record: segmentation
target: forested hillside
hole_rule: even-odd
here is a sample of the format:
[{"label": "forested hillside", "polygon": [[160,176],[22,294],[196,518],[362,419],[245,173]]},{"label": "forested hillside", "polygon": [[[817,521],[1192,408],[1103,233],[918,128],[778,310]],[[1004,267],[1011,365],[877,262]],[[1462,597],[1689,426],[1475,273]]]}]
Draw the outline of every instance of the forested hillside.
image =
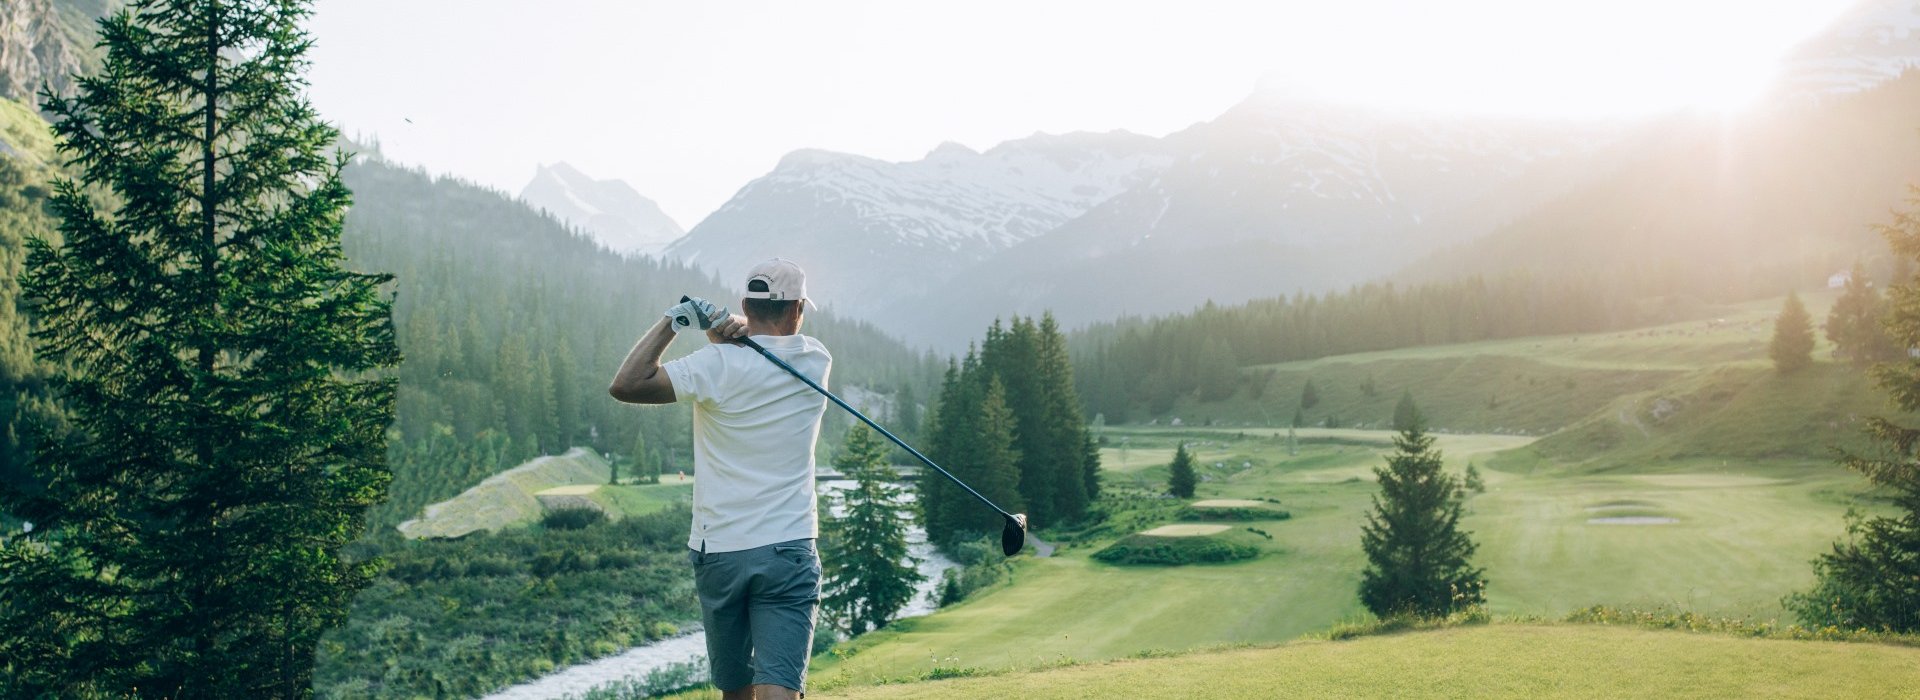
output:
[{"label": "forested hillside", "polygon": [[1202,400],[1222,400],[1241,390],[1260,391],[1262,383],[1242,383],[1239,367],[1368,351],[1536,335],[1594,331],[1686,316],[1690,306],[1681,300],[1634,300],[1603,280],[1585,276],[1551,280],[1518,274],[1412,286],[1385,283],[1357,286],[1345,292],[1266,299],[1228,307],[1209,304],[1190,313],[1149,319],[1132,318],[1090,327],[1072,335],[1076,381],[1089,414],[1117,423],[1164,414],[1181,396],[1197,395]]},{"label": "forested hillside", "polygon": [[24,103],[0,98],[0,488],[26,486],[20,466],[30,449],[33,424],[44,424],[55,415],[44,384],[49,373],[35,358],[27,319],[17,307],[20,289],[17,281],[25,258],[25,241],[30,237],[52,235],[54,223],[46,208],[54,172],[52,142],[46,123]]},{"label": "forested hillside", "polygon": [[[607,382],[638,336],[681,294],[703,295],[733,307],[738,291],[686,266],[613,254],[555,220],[495,191],[394,166],[372,156],[361,158],[343,174],[355,197],[342,241],[349,256],[359,267],[396,274],[395,322],[403,349],[392,498],[376,515],[374,523],[388,525],[525,458],[578,445],[629,456],[643,439],[646,459],[666,469],[689,468],[690,412],[683,406],[642,409],[619,404],[606,396]],[[872,326],[815,313],[803,330],[823,340],[836,356],[832,385],[892,392],[915,384],[922,397],[935,373],[933,360],[913,353]],[[674,354],[689,352],[705,341],[685,338],[673,347]]]}]

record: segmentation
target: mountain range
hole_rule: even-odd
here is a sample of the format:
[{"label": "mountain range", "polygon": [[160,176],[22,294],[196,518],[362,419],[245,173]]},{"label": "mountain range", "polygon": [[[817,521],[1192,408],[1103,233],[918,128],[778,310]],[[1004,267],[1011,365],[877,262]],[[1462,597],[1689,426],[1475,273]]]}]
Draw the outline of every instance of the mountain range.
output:
[{"label": "mountain range", "polygon": [[1174,158],[1161,140],[1124,132],[1032,136],[1010,141],[982,153],[952,142],[938,147],[921,160],[900,163],[816,150],[796,151],[783,158],[770,174],[754,180],[667,250],[667,254],[732,279],[763,258],[779,255],[793,259],[809,271],[809,291],[817,303],[849,313],[871,315],[905,291],[937,286],[992,255],[1044,235],[1169,166]]},{"label": "mountain range", "polygon": [[1665,260],[1662,273],[1686,277],[1689,266],[1726,267],[1727,245],[1774,243],[1816,253],[1792,270],[1786,248],[1744,256],[1738,264],[1761,267],[1740,284],[1696,291],[1712,296],[1779,291],[1873,245],[1864,224],[1880,219],[1914,175],[1908,110],[1887,84],[1920,60],[1920,0],[1868,0],[1794,50],[1783,62],[1777,88],[1764,105],[1743,116],[1675,115],[1627,123],[1533,120],[1395,112],[1298,98],[1275,86],[1264,86],[1218,117],[1161,138],[1126,133],[1037,135],[978,152],[948,143],[916,161],[896,163],[816,150],[795,151],[666,249],[666,254],[729,278],[761,258],[782,254],[806,265],[816,302],[876,322],[912,342],[955,351],[994,318],[1051,310],[1068,327],[1121,316],[1177,313],[1200,305],[1327,290],[1376,279],[1420,280],[1519,271],[1567,275],[1621,267],[1634,257]]}]

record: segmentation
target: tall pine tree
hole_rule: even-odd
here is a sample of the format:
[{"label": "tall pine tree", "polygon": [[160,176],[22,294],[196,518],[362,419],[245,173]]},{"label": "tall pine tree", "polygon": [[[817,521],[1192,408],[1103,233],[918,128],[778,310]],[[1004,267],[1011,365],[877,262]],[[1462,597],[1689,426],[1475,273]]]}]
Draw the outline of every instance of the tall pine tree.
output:
[{"label": "tall pine tree", "polygon": [[1190,498],[1194,495],[1197,479],[1191,454],[1187,451],[1184,442],[1178,445],[1174,456],[1169,466],[1169,477],[1168,486],[1170,494],[1178,498]]},{"label": "tall pine tree", "polygon": [[350,561],[341,548],[362,531],[365,508],[383,497],[389,479],[383,433],[393,418],[394,366],[399,362],[384,277],[348,272],[338,239],[349,195],[338,176],[347,156],[331,151],[338,138],[302,97],[306,3],[258,0],[138,0],[100,23],[106,65],[70,98],[48,97],[62,149],[81,179],[59,183],[53,203],[63,242],[35,241],[22,285],[40,322],[39,347],[61,370],[53,382],[72,417],[72,432],[42,446],[34,465],[46,492],[0,505],[39,524],[32,537],[0,544],[0,657],[9,660],[0,696],[306,697],[319,634],[345,617],[348,600],[370,580],[374,563]]},{"label": "tall pine tree", "polygon": [[1386,467],[1374,469],[1381,489],[1363,527],[1362,545],[1368,560],[1359,592],[1364,605],[1378,617],[1403,614],[1431,617],[1444,616],[1459,609],[1484,602],[1484,576],[1469,562],[1477,547],[1459,526],[1463,495],[1455,479],[1443,471],[1441,454],[1433,448],[1433,438],[1426,434],[1416,408],[1413,420],[1394,438],[1396,452],[1388,457]]},{"label": "tall pine tree", "polygon": [[[1097,490],[1097,485],[1089,488],[1090,479],[1097,480],[1097,460],[1097,451],[1090,453],[1086,449],[1089,433],[1074,386],[1071,362],[1065,339],[1050,313],[1044,315],[1036,329],[1036,356],[1037,381],[1040,389],[1036,408],[1040,413],[1039,423],[1045,435],[1033,449],[1044,451],[1038,455],[1027,453],[1025,463],[1026,468],[1044,470],[1054,482],[1052,493],[1054,500],[1053,515],[1057,522],[1075,519],[1083,515]],[[1089,453],[1094,462],[1089,464]]]},{"label": "tall pine tree", "polygon": [[908,550],[906,509],[902,504],[904,489],[897,485],[899,476],[887,463],[888,446],[863,424],[851,428],[842,451],[833,459],[833,466],[856,483],[838,497],[845,512],[837,517],[825,510],[822,541],[829,544],[822,554],[824,586],[822,608],[826,617],[853,637],[884,626],[913,599],[915,585],[924,580]]},{"label": "tall pine tree", "polygon": [[1778,373],[1789,374],[1810,366],[1812,362],[1811,353],[1815,342],[1811,328],[1811,318],[1796,293],[1790,293],[1783,305],[1782,310],[1776,318],[1775,328],[1769,347],[1769,354]]}]

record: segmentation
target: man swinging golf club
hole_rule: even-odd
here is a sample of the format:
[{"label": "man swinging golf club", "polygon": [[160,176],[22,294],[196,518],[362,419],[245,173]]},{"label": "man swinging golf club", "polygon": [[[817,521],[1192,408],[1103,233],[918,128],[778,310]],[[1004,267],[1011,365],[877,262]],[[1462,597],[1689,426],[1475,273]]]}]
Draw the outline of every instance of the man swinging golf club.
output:
[{"label": "man swinging golf club", "polygon": [[[608,392],[619,401],[642,404],[692,403],[695,482],[689,552],[701,606],[713,684],[730,700],[803,698],[804,684],[820,591],[820,565],[814,542],[817,535],[814,450],[827,401],[783,368],[761,357],[776,358],[815,384],[826,382],[833,358],[817,340],[799,333],[804,318],[805,280],[800,266],[777,257],[755,266],[747,277],[742,316],[729,315],[706,300],[683,298],[639,340],[616,373]],[[711,344],[664,366],[659,360],[677,331],[703,330]]]}]

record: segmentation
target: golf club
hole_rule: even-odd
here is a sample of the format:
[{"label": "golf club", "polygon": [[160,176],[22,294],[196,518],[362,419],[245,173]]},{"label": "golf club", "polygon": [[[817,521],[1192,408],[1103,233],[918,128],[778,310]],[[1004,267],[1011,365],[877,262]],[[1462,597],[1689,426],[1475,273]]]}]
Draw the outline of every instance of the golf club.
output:
[{"label": "golf club", "polygon": [[[957,485],[1002,516],[1004,520],[1001,542],[1004,555],[1011,556],[1020,551],[1026,539],[1026,517],[1022,514],[1011,514],[862,413],[788,364],[747,336],[732,341],[751,349],[818,392]],[[700,318],[705,314],[689,307],[684,312],[676,310],[673,321],[677,327],[704,330],[712,327],[714,318]],[[725,309],[718,309],[713,312],[714,317],[725,316]],[[680,301],[686,305],[692,298],[684,295]]]}]

